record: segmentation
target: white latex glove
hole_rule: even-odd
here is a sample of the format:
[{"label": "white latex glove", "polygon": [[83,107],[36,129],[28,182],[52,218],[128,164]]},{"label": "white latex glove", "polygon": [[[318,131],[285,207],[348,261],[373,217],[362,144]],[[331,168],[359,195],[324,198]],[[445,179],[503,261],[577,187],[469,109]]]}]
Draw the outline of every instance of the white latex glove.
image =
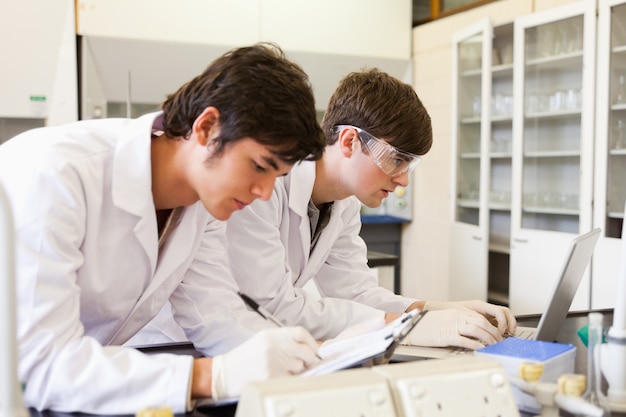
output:
[{"label": "white latex glove", "polygon": [[321,346],[327,346],[335,342],[347,339],[367,333],[373,331],[383,328],[386,324],[384,316],[382,316],[377,318],[366,320],[354,325],[348,327],[342,331],[335,337],[331,339],[326,340]]},{"label": "white latex glove", "polygon": [[502,340],[502,336],[496,327],[492,325],[486,317],[472,310],[464,308],[451,308],[443,310],[434,310],[428,311],[406,338],[404,342],[412,345],[433,347],[454,346],[475,350]]},{"label": "white latex glove", "polygon": [[494,323],[498,329],[499,332],[502,336],[507,334],[511,335],[515,334],[517,322],[513,314],[509,308],[476,300],[471,300],[469,301],[447,302],[428,301],[425,303],[424,310],[437,310],[453,308],[463,308],[472,310],[481,314]]},{"label": "white latex glove", "polygon": [[217,400],[223,398],[238,397],[247,383],[262,380],[274,377],[297,374],[319,361],[317,357],[318,345],[314,338],[303,327],[283,327],[285,328],[266,329],[259,332],[238,347],[225,354],[213,357],[212,366],[212,397]]}]

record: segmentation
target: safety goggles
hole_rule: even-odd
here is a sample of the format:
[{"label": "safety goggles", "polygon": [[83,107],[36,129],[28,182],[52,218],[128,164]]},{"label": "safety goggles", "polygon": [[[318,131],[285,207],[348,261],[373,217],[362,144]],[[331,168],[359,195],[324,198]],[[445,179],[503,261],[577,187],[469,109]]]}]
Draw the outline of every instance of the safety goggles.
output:
[{"label": "safety goggles", "polygon": [[387,142],[372,135],[358,127],[350,125],[336,125],[334,129],[338,132],[346,128],[355,129],[360,140],[363,145],[372,156],[377,166],[386,174],[392,177],[396,177],[405,173],[409,173],[420,163],[421,159],[419,156],[406,152],[400,150]]}]

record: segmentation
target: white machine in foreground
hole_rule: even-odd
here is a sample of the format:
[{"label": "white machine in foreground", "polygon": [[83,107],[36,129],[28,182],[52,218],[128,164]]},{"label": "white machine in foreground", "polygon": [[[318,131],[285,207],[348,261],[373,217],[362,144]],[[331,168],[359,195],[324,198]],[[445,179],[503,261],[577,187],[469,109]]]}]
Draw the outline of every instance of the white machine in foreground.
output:
[{"label": "white machine in foreground", "polygon": [[622,231],[622,246],[620,258],[620,264],[618,280],[616,305],[614,309],[613,322],[608,332],[607,343],[602,345],[600,357],[601,359],[601,369],[608,383],[608,399],[612,410],[620,412],[626,412],[626,206],[624,220]]},{"label": "white machine in foreground", "polygon": [[389,416],[416,417],[426,415],[445,417],[497,415],[503,417],[520,416],[504,369],[498,362],[488,358],[469,355],[464,355],[453,359],[409,362],[347,370],[325,375],[295,378],[291,377],[273,379],[249,384],[241,394],[235,417],[283,417],[290,416],[307,417]]},{"label": "white machine in foreground", "polygon": [[29,415],[23,404],[21,388],[17,378],[17,350],[16,331],[15,284],[15,261],[13,224],[10,204],[2,187],[0,186],[0,323],[0,417],[25,417]]}]

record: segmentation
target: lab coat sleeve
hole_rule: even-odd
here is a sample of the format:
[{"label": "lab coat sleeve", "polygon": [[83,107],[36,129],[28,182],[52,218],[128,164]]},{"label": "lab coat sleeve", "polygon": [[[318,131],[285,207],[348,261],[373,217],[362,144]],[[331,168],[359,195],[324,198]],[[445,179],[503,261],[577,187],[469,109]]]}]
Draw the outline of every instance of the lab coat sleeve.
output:
[{"label": "lab coat sleeve", "polygon": [[360,215],[361,205],[355,197],[351,197],[344,202],[341,214],[343,227],[339,231],[326,260],[316,275],[316,282],[320,293],[324,296],[348,299],[388,312],[403,313],[416,299],[400,296],[383,287],[379,286],[375,272],[367,265],[367,247],[360,235],[361,226]]},{"label": "lab coat sleeve", "polygon": [[301,325],[319,340],[330,339],[349,326],[365,320],[383,316],[384,312],[349,299],[332,298],[328,297],[320,299],[304,289],[296,287],[293,283],[297,278],[287,262],[287,250],[302,250],[302,248],[290,248],[285,245],[288,240],[286,227],[281,228],[281,222],[289,209],[285,194],[281,193],[279,188],[279,192],[274,192],[269,201],[257,201],[243,210],[234,214],[227,223],[227,240],[228,254],[232,271],[241,291],[249,295],[287,325]]},{"label": "lab coat sleeve", "polygon": [[208,356],[222,354],[237,346],[253,335],[255,331],[275,326],[256,313],[249,311],[237,293],[239,289],[230,272],[225,247],[225,222],[211,219],[206,226],[200,246],[194,259],[183,280],[170,298],[174,319],[182,328],[189,339],[197,350]]},{"label": "lab coat sleeve", "polygon": [[[86,215],[85,188],[91,185],[83,182],[74,168],[54,167],[47,169],[35,169],[37,162],[18,161],[12,168],[9,175],[4,175],[0,167],[0,177],[11,198],[16,228],[16,285],[18,301],[17,330],[19,349],[19,380],[25,383],[24,398],[27,407],[104,414],[132,414],[142,408],[155,404],[171,406],[177,414],[185,411],[192,368],[191,356],[162,355],[148,356],[134,349],[115,346],[104,346],[94,337],[86,336],[80,313],[81,284],[77,275],[84,261],[81,245],[89,219]],[[125,302],[121,293],[118,303]]]}]

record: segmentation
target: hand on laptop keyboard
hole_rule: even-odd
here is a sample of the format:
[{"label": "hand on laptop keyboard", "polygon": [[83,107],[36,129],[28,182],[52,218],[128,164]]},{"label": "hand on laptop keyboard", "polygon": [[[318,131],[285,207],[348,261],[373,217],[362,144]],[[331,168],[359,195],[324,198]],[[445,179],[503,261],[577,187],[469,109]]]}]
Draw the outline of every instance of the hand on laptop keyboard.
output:
[{"label": "hand on laptop keyboard", "polygon": [[478,300],[471,300],[467,301],[447,302],[427,301],[424,306],[424,310],[436,310],[452,308],[459,308],[472,310],[482,315],[492,322],[493,325],[498,328],[500,335],[511,334],[515,334],[517,322],[513,314],[509,308],[503,306],[492,304]]},{"label": "hand on laptop keyboard", "polygon": [[502,340],[502,336],[496,327],[491,324],[486,317],[472,310],[465,308],[449,308],[440,310],[430,310],[409,334],[405,340],[411,345],[432,347],[455,346],[475,350]]}]

